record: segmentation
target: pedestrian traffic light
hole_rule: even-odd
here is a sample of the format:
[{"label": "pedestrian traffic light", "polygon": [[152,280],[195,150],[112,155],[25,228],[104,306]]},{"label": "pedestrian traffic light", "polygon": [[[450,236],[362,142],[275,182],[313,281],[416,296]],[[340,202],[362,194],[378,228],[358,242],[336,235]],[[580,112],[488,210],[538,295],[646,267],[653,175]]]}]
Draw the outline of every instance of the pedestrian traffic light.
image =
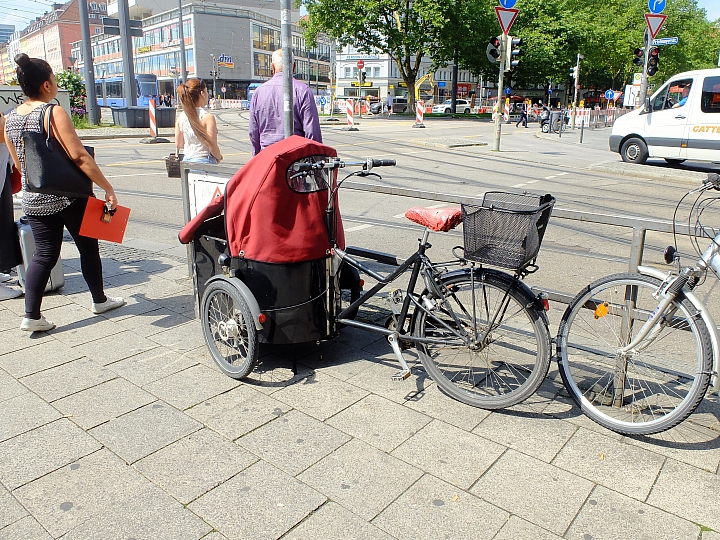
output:
[{"label": "pedestrian traffic light", "polygon": [[361,84],[364,84],[366,81],[366,75],[367,75],[365,71],[362,71],[360,72]]},{"label": "pedestrian traffic light", "polygon": [[634,51],[634,56],[633,63],[638,66],[643,66],[644,62],[644,49],[640,48],[636,48]]},{"label": "pedestrian traffic light", "polygon": [[487,47],[486,52],[487,57],[490,62],[494,64],[498,63],[500,58],[501,36],[498,36],[491,39],[490,40]]},{"label": "pedestrian traffic light", "polygon": [[507,48],[505,52],[506,53],[505,70],[509,71],[513,68],[519,65],[519,56],[522,54],[519,48],[522,44],[522,38],[516,37],[508,36],[507,41]]},{"label": "pedestrian traffic light", "polygon": [[651,76],[655,75],[658,69],[659,61],[659,47],[652,47],[648,53],[647,68],[647,75]]}]

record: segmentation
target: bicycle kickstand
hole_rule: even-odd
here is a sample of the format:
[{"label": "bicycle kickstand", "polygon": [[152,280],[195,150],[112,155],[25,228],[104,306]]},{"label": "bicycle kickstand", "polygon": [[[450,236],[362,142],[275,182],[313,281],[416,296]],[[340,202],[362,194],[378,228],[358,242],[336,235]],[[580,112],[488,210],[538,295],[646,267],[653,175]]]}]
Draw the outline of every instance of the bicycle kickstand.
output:
[{"label": "bicycle kickstand", "polygon": [[401,366],[402,370],[391,376],[391,380],[396,381],[401,381],[407,379],[410,375],[410,369],[402,354],[398,339],[398,334],[387,335],[387,339],[391,346],[393,351]]}]

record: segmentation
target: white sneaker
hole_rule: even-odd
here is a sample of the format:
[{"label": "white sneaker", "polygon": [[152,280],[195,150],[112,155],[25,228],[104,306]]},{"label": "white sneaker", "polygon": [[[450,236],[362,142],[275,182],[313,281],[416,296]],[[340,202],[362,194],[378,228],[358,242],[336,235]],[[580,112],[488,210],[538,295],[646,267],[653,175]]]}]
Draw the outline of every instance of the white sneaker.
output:
[{"label": "white sneaker", "polygon": [[23,293],[22,290],[9,287],[3,284],[0,284],[0,301],[3,300],[16,298],[22,296]]},{"label": "white sneaker", "polygon": [[113,297],[107,296],[106,302],[100,303],[92,303],[92,312],[95,314],[101,314],[120,307],[126,304],[126,301],[121,297]]},{"label": "white sneaker", "polygon": [[30,319],[26,317],[22,320],[20,328],[22,330],[32,332],[48,331],[54,328],[55,324],[41,316],[40,319]]},{"label": "white sneaker", "polygon": [[17,283],[17,278],[16,278],[9,274],[1,273],[0,271],[0,283],[3,283],[7,285],[12,285]]}]

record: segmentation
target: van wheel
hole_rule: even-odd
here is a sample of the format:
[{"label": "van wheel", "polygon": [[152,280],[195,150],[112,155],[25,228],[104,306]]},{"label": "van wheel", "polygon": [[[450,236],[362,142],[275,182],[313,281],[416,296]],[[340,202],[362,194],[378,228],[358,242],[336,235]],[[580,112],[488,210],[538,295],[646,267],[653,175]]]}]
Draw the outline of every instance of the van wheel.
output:
[{"label": "van wheel", "polygon": [[685,160],[685,159],[665,158],[664,157],[665,161],[669,164],[676,165],[683,163]]},{"label": "van wheel", "polygon": [[645,163],[649,155],[646,144],[640,138],[630,138],[622,145],[620,153],[624,162],[639,164]]}]

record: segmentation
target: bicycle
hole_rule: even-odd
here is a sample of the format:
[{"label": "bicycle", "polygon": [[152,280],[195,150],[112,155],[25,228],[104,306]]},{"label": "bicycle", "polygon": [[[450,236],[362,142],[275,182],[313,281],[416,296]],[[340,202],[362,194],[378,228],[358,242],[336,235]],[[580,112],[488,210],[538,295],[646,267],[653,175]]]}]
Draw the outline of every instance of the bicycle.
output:
[{"label": "bicycle", "polygon": [[[462,205],[461,209],[438,209],[417,208],[407,211],[406,217],[425,226],[417,251],[388,275],[380,275],[355,259],[337,245],[334,220],[337,191],[345,180],[353,176],[380,176],[370,171],[375,167],[395,164],[394,160],[373,160],[346,163],[337,158],[297,164],[295,177],[325,170],[328,175],[349,165],[362,165],[362,170],[350,173],[333,189],[328,181],[327,226],[333,248],[332,252],[340,264],[346,264],[377,281],[375,285],[355,299],[336,315],[339,324],[386,335],[401,368],[393,380],[403,380],[410,376],[410,369],[402,353],[402,346],[415,346],[426,372],[446,394],[466,404],[487,409],[503,408],[519,403],[534,393],[547,374],[550,360],[550,340],[546,313],[548,305],[542,296],[537,296],[520,280],[537,269],[535,262],[555,199],[549,195],[542,196],[496,192],[487,192],[480,206]],[[393,314],[385,327],[353,320],[358,308],[409,270],[411,274],[406,291],[396,289],[388,296]],[[462,216],[465,247],[453,247],[454,260],[435,263],[426,255],[431,246],[428,240],[431,232],[448,231],[458,225]],[[513,270],[511,274],[483,266],[492,265]]]},{"label": "bicycle", "polygon": [[[701,187],[690,191],[678,202],[673,215],[674,245],[665,249],[664,258],[668,264],[676,263],[676,270],[668,273],[640,265],[638,272],[610,275],[591,283],[573,299],[564,313],[557,338],[557,357],[561,376],[567,390],[585,415],[606,428],[627,435],[647,435],[661,432],[680,424],[697,408],[714,377],[714,389],[718,389],[719,350],[717,328],[705,305],[692,291],[703,282],[710,268],[720,277],[720,235],[700,224],[701,215],[717,198],[702,199],[708,189],[720,190],[718,174],[709,174]],[[694,265],[681,268],[675,232],[678,210],[686,196],[698,194],[690,209],[688,224],[692,230],[693,215],[696,235],[712,238],[710,246],[702,251],[695,235],[690,238],[700,259]]]}]

